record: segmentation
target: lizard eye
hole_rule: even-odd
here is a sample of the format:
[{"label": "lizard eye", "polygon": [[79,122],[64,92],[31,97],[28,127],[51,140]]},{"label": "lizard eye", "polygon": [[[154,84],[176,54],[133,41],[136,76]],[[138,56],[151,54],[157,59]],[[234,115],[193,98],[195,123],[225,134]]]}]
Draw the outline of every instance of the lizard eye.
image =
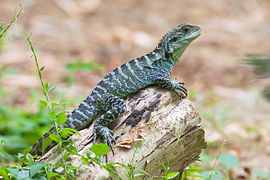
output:
[{"label": "lizard eye", "polygon": [[173,37],[171,40],[171,41],[176,42],[178,38],[177,37]]},{"label": "lizard eye", "polygon": [[184,33],[187,33],[191,30],[187,27],[183,27],[182,29]]}]

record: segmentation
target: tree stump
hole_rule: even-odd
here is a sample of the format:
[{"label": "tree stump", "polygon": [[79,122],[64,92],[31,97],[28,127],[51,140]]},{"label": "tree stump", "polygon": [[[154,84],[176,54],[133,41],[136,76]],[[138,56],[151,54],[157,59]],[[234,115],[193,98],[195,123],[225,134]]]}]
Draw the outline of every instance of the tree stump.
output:
[{"label": "tree stump", "polygon": [[[118,162],[126,164],[132,164],[134,167],[142,169],[147,172],[152,176],[158,176],[163,175],[164,170],[162,164],[166,165],[169,161],[170,172],[180,171],[180,174],[191,163],[198,159],[201,150],[206,148],[206,143],[204,137],[204,131],[200,125],[200,117],[193,104],[186,98],[181,100],[175,92],[155,87],[149,87],[126,98],[127,111],[120,116],[111,126],[115,133],[114,136],[119,138],[114,146],[115,156],[110,152],[108,155],[108,162]],[[102,169],[97,165],[91,163],[89,167],[81,161],[79,157],[75,156],[70,156],[73,165],[84,169],[86,173],[81,172],[77,174],[77,179],[110,179],[109,173]],[[92,145],[93,131],[93,124],[88,128],[80,131],[82,137],[76,134],[72,136],[75,140],[78,151],[81,155],[89,150]],[[54,153],[57,147],[55,147],[37,160],[55,163],[61,160],[61,156],[55,157]],[[124,174],[124,168],[118,167],[118,175],[123,179],[128,179]],[[148,179],[150,176],[144,176],[144,179]],[[138,146],[136,153],[134,146]],[[119,178],[111,177],[114,180]],[[138,178],[143,179],[142,176]],[[49,158],[54,157],[54,159]]]}]

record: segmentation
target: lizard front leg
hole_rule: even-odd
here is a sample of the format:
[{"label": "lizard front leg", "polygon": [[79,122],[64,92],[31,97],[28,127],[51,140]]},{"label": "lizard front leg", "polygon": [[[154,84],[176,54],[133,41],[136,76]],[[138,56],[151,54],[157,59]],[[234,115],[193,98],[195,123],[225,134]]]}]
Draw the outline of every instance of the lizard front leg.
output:
[{"label": "lizard front leg", "polygon": [[114,121],[117,118],[126,110],[126,105],[124,101],[120,98],[112,95],[113,96],[108,96],[102,103],[102,107],[106,112],[98,118],[94,125],[94,143],[95,145],[97,135],[103,138],[103,142],[108,145],[109,145],[110,149],[111,147],[112,153],[114,153],[114,151],[112,147],[112,143],[116,141],[115,140],[113,136],[113,131],[107,127],[107,125]]},{"label": "lizard front leg", "polygon": [[[164,88],[171,89],[169,90],[174,90],[177,94],[179,97],[183,98],[187,96],[187,89],[183,86],[184,84],[184,82],[178,82],[174,79],[175,80],[170,80],[169,78],[165,77],[157,77],[155,80],[156,83],[160,86]],[[181,95],[178,91],[176,90],[180,90],[181,91]]]}]

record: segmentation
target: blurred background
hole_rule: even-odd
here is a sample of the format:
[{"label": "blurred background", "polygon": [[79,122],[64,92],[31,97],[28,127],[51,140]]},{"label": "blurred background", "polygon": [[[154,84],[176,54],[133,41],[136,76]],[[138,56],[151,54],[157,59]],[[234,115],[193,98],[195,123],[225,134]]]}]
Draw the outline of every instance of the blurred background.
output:
[{"label": "blurred background", "polygon": [[[174,69],[172,76],[184,82],[189,90],[189,98],[195,103],[202,118],[202,124],[206,132],[205,136],[208,143],[208,148],[201,156],[201,162],[197,162],[198,166],[210,168],[220,150],[226,158],[229,153],[235,163],[228,168],[222,160],[218,167],[222,173],[224,166],[232,173],[232,179],[259,178],[270,179],[270,79],[268,78],[270,69],[270,0],[264,0],[165,0],[145,1],[139,0],[29,0],[0,0],[0,23],[5,24],[10,22],[18,5],[22,3],[24,12],[18,19],[16,23],[28,33],[32,32],[31,39],[39,43],[33,44],[38,52],[40,66],[46,66],[42,73],[46,82],[57,87],[51,95],[53,101],[70,102],[59,107],[57,111],[72,110],[80,103],[104,75],[123,63],[149,52],[154,49],[163,35],[172,28],[184,22],[199,25],[202,30],[202,35],[189,46]],[[42,95],[39,82],[30,48],[19,28],[14,24],[5,38],[0,39],[0,138],[7,141],[5,148],[10,154],[16,154],[24,149],[28,148],[48,130],[51,125],[45,107],[38,101],[44,99]],[[226,140],[224,147],[220,149],[220,144]]]}]

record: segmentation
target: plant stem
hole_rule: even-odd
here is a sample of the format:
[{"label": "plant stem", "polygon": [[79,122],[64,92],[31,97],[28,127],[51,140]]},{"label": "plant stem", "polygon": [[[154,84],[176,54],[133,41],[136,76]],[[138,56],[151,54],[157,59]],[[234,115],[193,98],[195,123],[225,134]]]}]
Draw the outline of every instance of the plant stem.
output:
[{"label": "plant stem", "polygon": [[213,175],[214,170],[217,162],[220,156],[222,150],[225,144],[225,139],[221,145],[220,149],[216,158],[213,166],[211,170],[211,173],[207,180],[211,180],[211,178]]},{"label": "plant stem", "polygon": [[[48,92],[48,87],[46,87],[47,83],[45,85],[42,77],[40,66],[39,68],[39,66],[37,57],[36,52],[33,46],[31,39],[30,40],[31,34],[29,36],[23,29],[23,28],[18,25],[17,26],[21,29],[22,33],[26,36],[26,39],[31,48],[31,50],[33,54],[36,66],[40,81],[41,85],[43,89],[43,93],[45,97],[47,104],[47,108],[51,116],[53,112]],[[59,135],[59,133],[56,121],[57,120],[53,119],[53,127],[54,125],[56,135]],[[59,144],[59,147],[61,147],[61,144]]]},{"label": "plant stem", "polygon": [[[19,16],[22,12],[22,5],[19,5],[19,12],[14,16],[12,20],[8,25],[2,32],[0,35],[0,40],[2,37],[7,31],[11,26],[18,18]],[[16,10],[15,11],[16,13]]]}]

